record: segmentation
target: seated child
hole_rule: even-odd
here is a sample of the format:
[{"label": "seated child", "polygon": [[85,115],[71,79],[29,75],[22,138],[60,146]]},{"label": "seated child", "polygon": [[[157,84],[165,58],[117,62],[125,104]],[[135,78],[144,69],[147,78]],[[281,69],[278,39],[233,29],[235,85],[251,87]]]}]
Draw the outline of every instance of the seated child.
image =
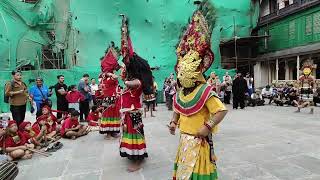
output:
[{"label": "seated child", "polygon": [[70,91],[68,92],[66,96],[66,100],[68,101],[68,106],[69,108],[73,108],[78,111],[80,110],[79,103],[81,101],[85,99],[84,95],[78,91],[76,85],[71,85],[70,87]]},{"label": "seated child", "polygon": [[38,120],[32,125],[32,129],[35,133],[37,138],[38,136],[39,138],[39,142],[41,147],[45,147],[49,145],[47,141],[48,140],[47,135],[47,125],[46,125],[47,123],[45,118],[41,118],[41,115],[40,117],[36,119]]},{"label": "seated child", "polygon": [[87,119],[89,127],[90,126],[98,126],[98,124],[100,117],[100,111],[99,113],[100,109],[96,106],[93,106],[91,109],[91,111],[88,116]]},{"label": "seated child", "polygon": [[[7,161],[11,161],[12,159],[11,157],[6,155],[1,146],[0,153],[0,163],[7,162]],[[4,139],[6,132],[6,131],[3,127],[1,122],[0,127],[0,144],[2,147]]]},{"label": "seated child", "polygon": [[265,102],[262,98],[261,91],[258,89],[256,89],[254,93],[251,96],[248,101],[248,106],[254,107],[257,106],[263,106]]},{"label": "seated child", "polygon": [[279,90],[275,96],[274,101],[274,103],[278,106],[284,106],[284,104],[289,104],[286,99],[285,96],[284,92],[280,90]]},{"label": "seated child", "polygon": [[27,142],[31,144],[34,144],[37,149],[40,149],[41,143],[45,136],[44,135],[44,134],[39,133],[37,136],[36,132],[33,129],[30,122],[23,121],[19,126],[19,131],[23,134],[26,139]]},{"label": "seated child", "polygon": [[79,118],[80,113],[77,111],[75,110],[71,112],[71,117],[65,120],[62,125],[60,132],[62,137],[66,138],[70,138],[74,140],[75,139],[82,136],[86,135],[90,132],[86,130],[89,127],[82,125],[80,125],[78,120]]},{"label": "seated child", "polygon": [[53,115],[50,107],[48,106],[44,106],[42,109],[42,116],[38,117],[38,119],[42,119],[47,122],[46,123],[47,128],[46,135],[47,139],[55,141],[58,133],[57,126],[57,118]]},{"label": "seated child", "polygon": [[4,140],[5,147],[5,151],[7,152],[11,159],[15,160],[18,159],[28,159],[32,158],[32,152],[27,149],[33,149],[35,145],[31,144],[27,144],[27,143],[26,139],[22,133],[18,131],[18,128],[16,122],[12,120],[11,119],[8,123],[6,137]]}]

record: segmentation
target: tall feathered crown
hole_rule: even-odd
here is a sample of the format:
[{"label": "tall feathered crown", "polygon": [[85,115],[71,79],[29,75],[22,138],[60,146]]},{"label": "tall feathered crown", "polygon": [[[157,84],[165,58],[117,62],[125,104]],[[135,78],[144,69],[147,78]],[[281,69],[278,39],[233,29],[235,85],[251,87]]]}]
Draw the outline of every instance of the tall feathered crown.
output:
[{"label": "tall feathered crown", "polygon": [[184,87],[192,87],[202,74],[209,69],[212,64],[214,59],[214,55],[211,49],[211,38],[212,30],[214,26],[215,22],[215,9],[209,0],[205,0],[202,2],[197,1],[199,5],[197,9],[194,13],[184,33],[181,38],[176,50],[177,58],[177,63],[175,69],[178,75],[178,78]]},{"label": "tall feathered crown", "polygon": [[308,60],[304,61],[304,62],[301,69],[302,69],[302,70],[306,68],[310,68],[312,70],[316,69],[317,67],[316,63],[315,65],[311,60]]},{"label": "tall feathered crown", "polygon": [[205,0],[199,4],[198,9],[194,12],[185,32],[184,32],[182,37],[177,47],[176,52],[178,59],[177,65],[181,61],[182,61],[184,56],[190,51],[194,51],[198,52],[200,57],[202,60],[201,65],[202,63],[201,71],[204,72],[208,70],[213,63],[214,55],[211,49],[211,38],[212,30],[215,24],[215,9],[209,0]]},{"label": "tall feathered crown", "polygon": [[122,18],[121,35],[121,54],[123,58],[125,64],[128,64],[130,58],[132,58],[134,54],[134,52],[130,36],[129,35],[128,20],[126,16],[122,14],[121,13]]}]

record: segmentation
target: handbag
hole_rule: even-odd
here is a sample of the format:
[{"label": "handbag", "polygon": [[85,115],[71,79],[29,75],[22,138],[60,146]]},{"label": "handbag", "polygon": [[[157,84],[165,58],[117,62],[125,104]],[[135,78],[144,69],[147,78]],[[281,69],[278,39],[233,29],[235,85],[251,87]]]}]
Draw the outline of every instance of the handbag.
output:
[{"label": "handbag", "polygon": [[38,87],[38,88],[40,92],[42,97],[42,102],[44,103],[41,104],[41,108],[46,105],[50,107],[52,107],[52,102],[49,98],[45,98],[45,97],[41,89]]}]

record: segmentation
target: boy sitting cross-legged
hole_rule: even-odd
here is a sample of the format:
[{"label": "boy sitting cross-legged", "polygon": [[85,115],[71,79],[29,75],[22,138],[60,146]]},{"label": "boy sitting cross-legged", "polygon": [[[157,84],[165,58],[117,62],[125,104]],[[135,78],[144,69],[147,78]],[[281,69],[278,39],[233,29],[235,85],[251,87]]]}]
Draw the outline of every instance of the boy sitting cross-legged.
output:
[{"label": "boy sitting cross-legged", "polygon": [[73,140],[77,138],[88,134],[89,133],[88,128],[87,126],[81,125],[79,123],[79,117],[80,113],[77,111],[75,110],[71,112],[71,116],[64,121],[61,128],[61,134],[63,138],[69,138],[73,139]]},{"label": "boy sitting cross-legged", "polygon": [[33,149],[35,145],[31,144],[27,144],[26,138],[25,137],[22,133],[18,131],[18,128],[16,122],[12,120],[11,119],[8,123],[8,126],[6,132],[6,138],[4,139],[5,147],[5,151],[7,152],[11,159],[15,160],[18,159],[28,159],[32,158],[32,152],[27,149]]},{"label": "boy sitting cross-legged", "polygon": [[40,149],[41,147],[41,142],[43,142],[45,137],[45,133],[35,132],[33,128],[32,127],[31,122],[30,122],[24,121],[26,122],[22,122],[19,126],[19,131],[23,134],[26,139],[26,141],[35,145],[36,149]]}]

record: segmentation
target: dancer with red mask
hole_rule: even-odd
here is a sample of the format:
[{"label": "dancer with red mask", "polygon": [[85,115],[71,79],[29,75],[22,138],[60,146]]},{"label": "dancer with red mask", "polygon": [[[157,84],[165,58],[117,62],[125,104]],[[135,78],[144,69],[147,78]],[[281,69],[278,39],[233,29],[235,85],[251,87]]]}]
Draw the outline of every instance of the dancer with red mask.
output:
[{"label": "dancer with red mask", "polygon": [[100,131],[99,129],[100,134],[106,134],[106,139],[116,138],[120,130],[120,115],[119,108],[116,103],[117,99],[118,81],[118,76],[114,73],[121,68],[120,67],[117,61],[118,59],[118,54],[114,46],[114,42],[111,42],[111,46],[108,49],[104,57],[101,62],[101,69],[102,73],[101,73],[100,77],[102,77],[101,83],[99,87],[100,87],[102,95],[102,116],[100,120]]}]

